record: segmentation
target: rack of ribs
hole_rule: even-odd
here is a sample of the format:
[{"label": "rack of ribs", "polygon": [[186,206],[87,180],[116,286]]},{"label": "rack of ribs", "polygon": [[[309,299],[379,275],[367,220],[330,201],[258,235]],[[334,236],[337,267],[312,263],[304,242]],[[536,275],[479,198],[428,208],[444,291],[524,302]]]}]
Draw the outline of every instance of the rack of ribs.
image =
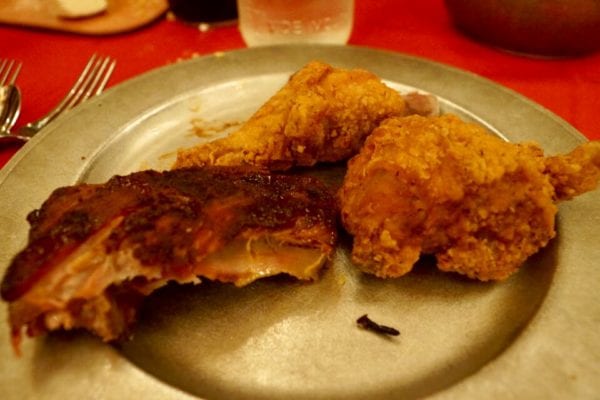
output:
[{"label": "rack of ribs", "polygon": [[335,201],[327,188],[315,178],[263,172],[232,167],[184,168],[166,172],[144,171],[125,176],[116,176],[103,184],[80,184],[55,190],[39,209],[29,213],[28,220],[31,226],[27,246],[13,259],[2,281],[1,296],[8,303],[13,346],[18,353],[23,328],[29,336],[37,336],[53,330],[83,328],[108,341],[125,337],[136,318],[136,313],[144,297],[170,281],[181,283],[197,283],[203,278],[245,285],[257,279],[282,273],[304,280],[314,279],[334,248],[337,239]]}]

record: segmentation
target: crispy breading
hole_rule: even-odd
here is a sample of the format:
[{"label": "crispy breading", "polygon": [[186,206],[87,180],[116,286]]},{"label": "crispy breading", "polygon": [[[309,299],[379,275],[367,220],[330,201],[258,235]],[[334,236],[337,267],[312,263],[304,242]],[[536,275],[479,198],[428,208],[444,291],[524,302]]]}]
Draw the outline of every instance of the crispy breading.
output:
[{"label": "crispy breading", "polygon": [[308,64],[292,76],[286,85],[271,98],[237,131],[222,139],[179,151],[174,168],[208,165],[251,165],[275,169],[286,169],[292,166],[311,166],[318,162],[332,162],[347,159],[357,152],[368,134],[385,118],[404,114],[406,108],[404,100],[399,93],[383,84],[378,77],[367,71],[359,69],[350,70],[333,68],[329,65],[316,61]]},{"label": "crispy breading", "polygon": [[600,179],[600,142],[595,141],[586,143],[578,147],[570,153],[564,156],[548,157],[545,162],[545,173],[549,175],[552,184],[555,189],[557,200],[569,200],[582,193],[593,190],[597,186]]},{"label": "crispy breading", "polygon": [[542,149],[534,144],[511,144],[494,136],[478,125],[467,123],[452,115],[431,118],[415,116],[385,120],[367,139],[360,153],[349,162],[348,172],[339,194],[343,225],[354,236],[353,259],[363,270],[381,277],[397,277],[409,272],[422,253],[434,254],[440,270],[457,272],[482,281],[504,279],[516,272],[526,259],[548,243],[555,235],[556,201],[570,198],[595,187],[600,179],[600,142],[584,144],[568,155],[544,158]]}]

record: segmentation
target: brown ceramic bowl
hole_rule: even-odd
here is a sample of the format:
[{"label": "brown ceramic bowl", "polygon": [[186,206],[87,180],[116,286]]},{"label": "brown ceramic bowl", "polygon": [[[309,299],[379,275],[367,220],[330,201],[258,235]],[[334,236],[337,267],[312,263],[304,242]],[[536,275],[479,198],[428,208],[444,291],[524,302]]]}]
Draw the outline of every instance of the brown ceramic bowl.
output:
[{"label": "brown ceramic bowl", "polygon": [[505,49],[522,53],[546,56],[570,56],[586,54],[600,49],[600,0],[445,0],[449,12],[455,24],[458,28],[474,38]]}]

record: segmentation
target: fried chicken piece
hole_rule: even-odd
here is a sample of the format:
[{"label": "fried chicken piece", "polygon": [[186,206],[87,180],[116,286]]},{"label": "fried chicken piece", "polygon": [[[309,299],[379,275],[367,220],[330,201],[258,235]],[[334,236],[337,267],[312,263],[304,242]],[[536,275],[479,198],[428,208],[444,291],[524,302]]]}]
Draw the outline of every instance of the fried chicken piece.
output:
[{"label": "fried chicken piece", "polygon": [[526,259],[548,243],[555,235],[556,202],[569,199],[595,187],[600,179],[600,142],[585,143],[567,155],[545,158],[540,147],[534,144],[511,144],[492,135],[477,125],[464,122],[451,114],[439,117],[425,118],[416,116],[388,119],[368,137],[361,152],[350,161],[347,174],[338,195],[344,227],[354,236],[352,257],[362,270],[380,277],[398,277],[410,271],[422,253],[435,255],[440,270],[457,272],[482,281],[503,280],[518,270]]},{"label": "fried chicken piece", "polygon": [[[311,166],[318,162],[333,162],[346,159],[358,152],[366,136],[382,121],[388,117],[402,115],[406,112],[405,102],[399,93],[383,84],[375,74],[359,69],[348,70],[335,68],[320,62],[311,62],[292,76],[286,85],[271,98],[237,131],[222,139],[179,151],[174,168],[198,165],[251,165],[265,167],[271,170],[283,170],[295,166]],[[416,112],[425,113],[435,111],[437,104],[431,102],[431,96],[415,95],[409,99]]]},{"label": "fried chicken piece", "polygon": [[123,337],[133,323],[143,297],[170,281],[198,283],[200,277],[243,285],[260,278],[283,273],[302,279],[314,279],[336,244],[335,200],[327,188],[314,178],[257,172],[225,167],[207,167],[200,169],[182,169],[163,173],[148,171],[114,177],[104,184],[84,184],[57,189],[43,205],[28,216],[31,227],[28,245],[13,260],[4,277],[1,288],[2,299],[9,302],[9,316],[14,346],[17,352],[22,331],[25,327],[29,336],[36,336],[52,330],[80,328],[87,329],[107,341]]}]

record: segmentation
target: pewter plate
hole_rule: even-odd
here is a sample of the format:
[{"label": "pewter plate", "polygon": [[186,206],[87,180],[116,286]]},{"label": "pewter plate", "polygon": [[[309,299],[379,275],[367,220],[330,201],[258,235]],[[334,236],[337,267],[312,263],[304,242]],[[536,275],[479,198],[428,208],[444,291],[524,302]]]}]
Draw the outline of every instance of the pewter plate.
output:
[{"label": "pewter plate", "polygon": [[[520,272],[503,283],[479,283],[437,271],[429,260],[423,260],[410,275],[394,280],[381,280],[360,274],[348,259],[349,238],[343,238],[334,258],[318,282],[308,284],[280,277],[260,281],[240,289],[210,281],[197,286],[166,286],[147,299],[131,340],[111,347],[81,332],[57,333],[25,342],[23,358],[15,358],[10,348],[7,328],[0,329],[0,399],[138,398],[151,399],[386,399],[428,397],[439,399],[476,398],[589,398],[599,394],[600,343],[597,339],[600,317],[599,286],[600,192],[596,191],[559,206],[558,237],[545,249],[530,259]],[[416,89],[440,96],[443,112],[452,112],[485,125],[493,132],[511,141],[536,140],[550,154],[568,151],[585,140],[581,134],[553,114],[513,92],[470,73],[409,56],[363,48],[327,46],[298,46],[250,49],[196,59],[161,68],[124,83],[60,118],[24,147],[0,173],[0,265],[3,272],[14,254],[25,245],[28,227],[24,217],[58,187],[83,182],[102,182],[111,176],[147,168],[168,169],[177,148],[212,139],[191,134],[191,120],[213,127],[245,119],[284,83],[290,74],[314,58],[342,67],[361,67],[372,71],[401,92]],[[402,331],[400,337],[386,338],[357,328],[355,320],[363,314]],[[6,307],[0,308],[1,320],[7,320]]]}]

